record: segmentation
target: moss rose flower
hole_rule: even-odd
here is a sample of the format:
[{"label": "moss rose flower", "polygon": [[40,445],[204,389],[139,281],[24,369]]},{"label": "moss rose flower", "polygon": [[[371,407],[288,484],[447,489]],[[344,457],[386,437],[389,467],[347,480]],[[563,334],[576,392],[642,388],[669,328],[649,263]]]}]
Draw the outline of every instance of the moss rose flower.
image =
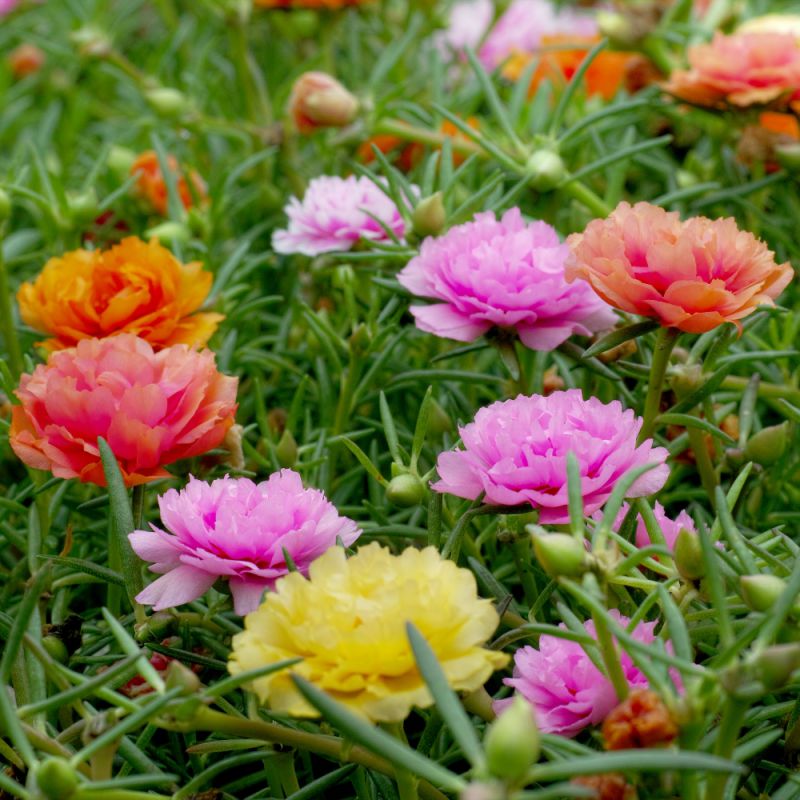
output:
[{"label": "moss rose flower", "polygon": [[[397,555],[373,542],[347,560],[344,551],[336,546],[311,564],[308,579],[295,571],[277,582],[275,591],[268,594],[260,608],[245,618],[245,631],[234,637],[229,669],[232,675],[290,658],[304,659],[291,669],[357,713],[374,721],[389,722],[404,720],[413,706],[428,707],[433,701],[416,666],[405,626],[410,621],[429,642],[451,685],[457,691],[473,691],[481,687],[493,672],[506,664],[508,656],[482,647],[500,621],[491,601],[479,598],[472,573],[441,557],[436,548],[408,549]],[[298,716],[317,716],[299,693],[285,670],[254,680],[252,688],[273,711]]]},{"label": "moss rose flower", "polygon": [[219,445],[235,419],[237,379],[218,373],[212,351],[197,352],[184,345],[174,345],[156,353],[148,342],[129,333],[104,339],[84,339],[74,348],[52,353],[46,365],[38,365],[33,373],[23,375],[16,393],[22,404],[13,407],[9,442],[19,458],[33,468],[50,471],[59,478],[73,478],[105,486],[105,478],[97,442],[99,436],[105,438],[117,459],[127,486],[132,486],[170,475],[163,466],[207,451]]},{"label": "moss rose flower", "polygon": [[243,616],[257,608],[264,590],[273,587],[276,580],[288,573],[287,555],[301,572],[307,573],[310,562],[341,540],[345,546],[351,545],[361,533],[353,520],[341,516],[320,490],[304,487],[299,473],[286,469],[271,475],[268,480],[257,484],[246,478],[224,478],[208,483],[192,478],[182,491],[171,489],[159,498],[160,516],[167,531],[157,528],[135,531],[129,537],[133,550],[144,560],[152,563],[151,570],[163,574],[138,595],[138,601],[159,610],[187,603],[203,595],[218,578],[228,579],[236,613]]},{"label": "moss rose flower", "polygon": [[474,221],[454,227],[441,237],[425,239],[420,252],[398,275],[399,282],[416,296],[432,298],[444,302],[410,307],[418,327],[436,335],[460,341],[472,341],[493,328],[513,329],[526,346],[538,350],[552,350],[574,333],[587,335],[613,327],[617,319],[615,314],[586,284],[568,284],[563,273],[569,251],[552,227],[541,221],[525,223],[518,208],[512,208],[499,221],[492,212],[477,214]]},{"label": "moss rose flower", "polygon": [[656,465],[636,480],[629,492],[630,498],[648,495],[660,490],[669,475],[666,449],[658,447],[649,439],[637,446],[636,440],[643,421],[630,410],[625,410],[617,400],[607,405],[595,398],[584,399],[578,389],[544,395],[523,396],[495,403],[478,411],[474,421],[460,429],[464,449],[441,453],[436,466],[441,479],[431,487],[435,490],[474,500],[484,492],[487,503],[509,506],[528,504],[539,510],[539,520],[545,524],[563,523],[569,520],[567,489],[567,454],[573,451],[579,464],[585,513],[592,514],[608,499],[619,479],[628,471],[649,464]]}]

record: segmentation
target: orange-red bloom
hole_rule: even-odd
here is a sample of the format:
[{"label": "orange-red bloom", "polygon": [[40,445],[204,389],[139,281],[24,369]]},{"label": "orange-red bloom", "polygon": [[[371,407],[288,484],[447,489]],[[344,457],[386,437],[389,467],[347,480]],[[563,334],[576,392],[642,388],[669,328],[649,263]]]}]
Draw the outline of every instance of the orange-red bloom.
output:
[{"label": "orange-red bloom", "polygon": [[[564,84],[572,78],[592,48],[600,39],[595,36],[575,36],[563,34],[542,37],[541,49],[535,53],[519,53],[511,58],[501,72],[507,79],[515,81],[521,78],[531,61],[535,59],[539,61],[531,80],[529,96],[534,95],[541,81],[548,79],[558,84]],[[637,55],[618,51],[602,50],[589,66],[584,76],[585,89],[588,95],[597,95],[610,100],[625,85],[628,74],[632,67],[641,60]]]},{"label": "orange-red bloom", "polygon": [[326,72],[310,71],[302,74],[293,84],[288,103],[288,112],[298,131],[303,134],[311,133],[322,127],[342,127],[352,122],[358,113],[359,104],[357,99],[337,80]]},{"label": "orange-red bloom", "polygon": [[7,57],[7,61],[15,78],[19,79],[38,72],[45,63],[45,55],[41,49],[30,43],[23,43],[10,52]]},{"label": "orange-red bloom", "polygon": [[742,107],[760,104],[784,104],[800,102],[800,44],[794,35],[768,32],[754,33],[716,34],[712,42],[691,47],[688,53],[690,69],[675,71],[664,87],[669,92],[679,98],[698,105],[717,107],[735,106]]},{"label": "orange-red bloom", "polygon": [[609,714],[603,722],[602,731],[606,750],[614,750],[655,747],[670,744],[678,736],[678,728],[660,697],[651,690],[642,688],[631,691],[628,697],[613,710]]},{"label": "orange-red bloom", "polygon": [[211,350],[197,351],[180,344],[155,352],[147,342],[128,333],[108,338],[83,340],[74,348],[52,353],[46,365],[38,365],[32,374],[23,374],[16,394],[22,404],[13,407],[9,439],[14,452],[27,466],[52,472],[56,477],[106,485],[98,445],[98,437],[105,438],[118,461],[126,486],[132,486],[170,475],[163,466],[205,452],[219,445],[235,419],[237,379],[218,373]]},{"label": "orange-red bloom", "polygon": [[732,218],[712,220],[699,216],[682,223],[678,215],[644,202],[632,206],[623,201],[607,219],[593,220],[582,234],[574,234],[567,239],[571,250],[566,269],[567,280],[586,279],[606,302],[623,311],[657,319],[662,325],[693,333],[706,332],[725,322],[738,323],[761,305],[770,305],[793,278],[793,269],[789,263],[777,264],[772,252],[749,232],[740,231]]},{"label": "orange-red bloom", "polygon": [[584,776],[572,779],[573,784],[594,790],[596,800],[636,800],[637,793],[634,787],[628,783],[623,775],[618,773],[609,773],[600,775]]},{"label": "orange-red bloom", "polygon": [[201,262],[181,263],[155,240],[148,243],[130,236],[108,250],[78,250],[50,260],[33,283],[23,283],[17,295],[22,318],[30,327],[53,336],[45,343],[50,350],[73,346],[82,339],[107,337],[122,332],[133,333],[145,339],[156,349],[179,343],[204,346],[224,316],[209,312],[196,313],[207,297],[212,283],[212,274],[203,270]]},{"label": "orange-red bloom", "polygon": [[[154,211],[162,215],[166,214],[168,207],[168,188],[157,155],[154,151],[145,151],[138,156],[130,168],[130,175],[138,175],[136,190],[152,207]],[[189,172],[188,179],[182,174],[178,161],[174,156],[169,155],[167,161],[168,168],[175,176],[178,192],[182,205],[187,209],[195,205],[195,196],[201,204],[207,202],[207,191],[205,183],[198,173],[193,170]]]}]

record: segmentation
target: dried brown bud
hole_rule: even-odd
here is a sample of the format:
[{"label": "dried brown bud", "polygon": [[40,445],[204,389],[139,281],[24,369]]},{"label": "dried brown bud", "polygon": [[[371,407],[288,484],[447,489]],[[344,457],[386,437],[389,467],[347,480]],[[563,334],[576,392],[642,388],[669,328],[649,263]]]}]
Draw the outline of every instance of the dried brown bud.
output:
[{"label": "dried brown bud", "polygon": [[641,748],[647,748],[671,743],[678,736],[678,729],[669,711],[659,696],[649,689],[636,689],[607,716],[602,726],[602,732],[607,750],[615,750]]}]

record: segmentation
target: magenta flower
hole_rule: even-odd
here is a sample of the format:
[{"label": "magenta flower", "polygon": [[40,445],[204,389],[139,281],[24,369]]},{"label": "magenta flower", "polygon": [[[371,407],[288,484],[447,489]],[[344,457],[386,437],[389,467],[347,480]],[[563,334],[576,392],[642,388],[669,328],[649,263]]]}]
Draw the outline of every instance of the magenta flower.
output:
[{"label": "magenta flower", "polygon": [[[675,542],[681,529],[686,529],[692,533],[697,533],[693,520],[686,510],[681,510],[674,520],[669,518],[661,504],[656,502],[653,508],[654,514],[663,534],[667,546],[670,550],[674,549]],[[637,521],[635,536],[635,543],[638,548],[646,547],[652,543],[643,519],[639,514]],[[628,504],[623,504],[612,526],[615,531],[619,530],[629,509]],[[600,510],[592,516],[598,521],[602,519],[602,512]]]},{"label": "magenta flower", "polygon": [[19,4],[20,0],[0,0],[0,18],[8,14],[14,10]]},{"label": "magenta flower", "polygon": [[492,212],[477,214],[474,221],[454,227],[441,237],[425,239],[418,254],[398,275],[399,282],[415,295],[444,301],[436,304],[410,307],[418,328],[439,336],[460,341],[472,341],[494,327],[515,330],[522,342],[531,349],[550,351],[573,334],[587,335],[613,327],[617,319],[612,309],[584,282],[567,283],[564,274],[569,249],[559,241],[556,231],[543,221],[525,223],[518,208],[512,208],[498,221]]},{"label": "magenta flower", "polygon": [[[579,643],[551,635],[541,635],[537,649],[528,645],[515,652],[513,677],[504,679],[504,683],[512,687],[533,706],[539,731],[572,738],[587,726],[601,723],[619,702],[612,683],[589,658]],[[620,648],[620,660],[624,675],[631,688],[641,688],[649,686],[646,677],[634,664],[630,655]],[[654,642],[656,622],[640,622],[631,634],[638,641],[647,644]],[[609,614],[621,625],[626,627],[630,620],[613,610]],[[596,640],[595,624],[590,620],[584,623],[585,631]],[[495,711],[500,712],[511,702],[510,698],[495,702]],[[680,688],[680,680],[676,672],[671,671],[673,680]],[[666,643],[667,652],[673,653],[671,643]],[[559,627],[567,629],[563,622]]]},{"label": "magenta flower", "polygon": [[495,69],[511,56],[518,53],[533,53],[539,46],[543,36],[558,34],[569,34],[578,37],[597,34],[597,27],[593,17],[569,8],[557,9],[550,0],[514,0],[492,29],[479,52],[479,57],[484,66],[490,70]]},{"label": "magenta flower", "polygon": [[351,176],[346,178],[323,176],[310,181],[302,202],[293,196],[285,209],[289,222],[287,230],[277,230],[273,236],[273,248],[277,253],[288,254],[297,253],[315,257],[323,253],[350,250],[360,239],[385,243],[391,241],[378,219],[401,240],[404,234],[405,223],[396,205],[378,186],[367,178]]},{"label": "magenta flower", "polygon": [[159,610],[184,604],[201,596],[220,578],[228,579],[236,613],[242,616],[256,609],[264,592],[289,571],[284,549],[299,571],[306,573],[311,562],[337,543],[337,537],[348,547],[362,533],[354,521],[341,516],[320,490],[304,488],[300,475],[290,469],[271,474],[268,480],[257,484],[246,478],[224,478],[208,483],[192,478],[182,491],[170,490],[159,498],[161,518],[167,531],[154,527],[151,531],[137,530],[128,536],[133,549],[142,559],[151,563],[151,570],[163,575],[137,595],[137,601]]},{"label": "magenta flower", "polygon": [[667,451],[648,439],[638,446],[635,442],[643,421],[616,401],[605,404],[595,398],[584,399],[578,389],[544,395],[520,396],[479,409],[473,422],[460,429],[464,449],[440,453],[437,464],[440,481],[431,486],[434,490],[473,500],[485,492],[485,503],[509,506],[529,504],[539,511],[539,519],[544,525],[568,522],[567,474],[566,463],[568,452],[573,451],[579,464],[585,513],[592,514],[609,498],[619,478],[632,469],[649,464],[657,465],[636,480],[628,493],[630,497],[646,496],[660,490],[668,478]]}]

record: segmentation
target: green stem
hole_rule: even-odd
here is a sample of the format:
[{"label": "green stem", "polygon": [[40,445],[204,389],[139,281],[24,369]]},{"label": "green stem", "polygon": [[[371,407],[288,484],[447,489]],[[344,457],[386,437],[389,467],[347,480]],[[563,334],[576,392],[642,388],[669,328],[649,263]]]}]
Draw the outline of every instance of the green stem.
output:
[{"label": "green stem", "polygon": [[[17,378],[23,372],[23,364],[22,353],[15,327],[11,288],[7,268],[0,245],[0,328],[8,355],[9,367],[13,377]],[[0,231],[0,241],[4,232]]]},{"label": "green stem", "polygon": [[133,487],[132,492],[132,509],[134,530],[141,530],[143,522],[146,488],[146,484],[141,484]]},{"label": "green stem", "polygon": [[234,14],[229,20],[229,35],[232,58],[237,73],[238,81],[244,92],[250,120],[258,125],[270,125],[273,120],[272,108],[267,88],[251,53],[247,37],[247,23],[241,14]]},{"label": "green stem", "polygon": [[446,134],[412,125],[399,120],[382,120],[376,124],[372,134],[381,135],[381,134],[394,136],[404,141],[418,142],[433,147],[442,147],[445,141],[449,140],[453,152],[465,155],[478,154],[484,157],[488,155],[478,144],[471,140],[461,137],[454,137]]},{"label": "green stem", "polygon": [[[724,758],[732,757],[745,716],[750,704],[734,697],[729,697],[725,705],[714,748],[714,754]],[[726,795],[725,789],[730,776],[726,773],[715,773],[709,778],[705,796],[706,800],[723,800]]]},{"label": "green stem", "polygon": [[695,461],[702,485],[708,496],[712,509],[716,507],[715,491],[718,484],[717,476],[708,449],[705,433],[696,427],[687,427],[686,429],[690,444],[695,457]]},{"label": "green stem", "polygon": [[[419,800],[418,787],[419,780],[407,769],[396,764],[394,768],[396,782],[398,790],[399,800]],[[404,745],[409,745],[404,731],[402,722],[389,724],[384,727]]]},{"label": "green stem", "polygon": [[651,364],[643,414],[643,423],[638,439],[640,443],[651,437],[654,431],[656,419],[659,413],[666,372],[670,356],[680,334],[679,329],[665,327],[660,330],[658,334]]},{"label": "green stem", "polygon": [[604,618],[598,614],[592,614],[595,627],[598,645],[609,677],[620,702],[628,696],[629,686],[624,674],[616,645]]},{"label": "green stem", "polygon": [[525,600],[529,607],[533,606],[539,594],[538,586],[530,567],[531,563],[531,548],[530,537],[516,539],[511,546],[512,554],[519,578],[524,592]]},{"label": "green stem", "polygon": [[582,182],[578,180],[568,181],[557,188],[586,207],[590,211],[598,217],[606,217],[611,214],[613,210],[609,204]]},{"label": "green stem", "polygon": [[[800,389],[783,384],[777,384],[761,381],[758,386],[757,393],[760,398],[771,400],[783,399],[796,405],[800,405]],[[748,387],[751,379],[738,376],[728,376],[722,381],[721,389],[733,389],[743,391]]]}]

